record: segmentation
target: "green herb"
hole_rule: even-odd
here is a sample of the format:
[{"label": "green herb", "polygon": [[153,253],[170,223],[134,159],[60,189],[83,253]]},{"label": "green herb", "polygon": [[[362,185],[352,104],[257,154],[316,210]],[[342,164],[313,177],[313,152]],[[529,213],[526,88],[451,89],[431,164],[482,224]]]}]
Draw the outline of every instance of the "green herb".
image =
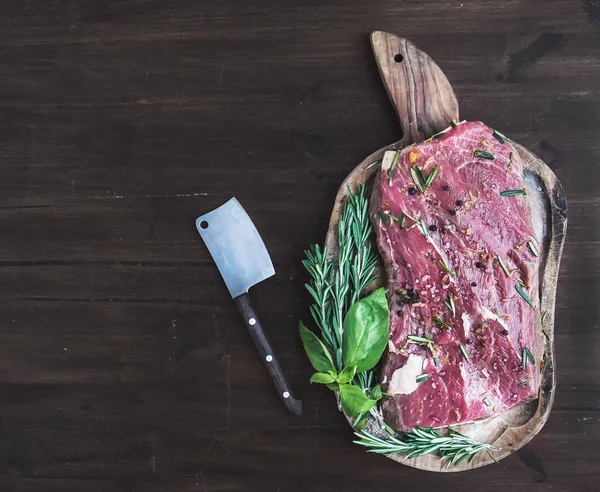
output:
[{"label": "green herb", "polygon": [[361,413],[367,412],[373,408],[377,404],[377,400],[368,398],[363,389],[356,385],[350,384],[344,384],[339,386],[340,402],[346,414],[351,417],[355,417]]},{"label": "green herb", "polygon": [[430,187],[433,182],[433,181],[437,175],[439,170],[439,165],[436,165],[432,172],[430,173],[425,181],[425,187]]},{"label": "green herb", "polygon": [[417,344],[421,345],[425,345],[434,344],[433,340],[429,338],[426,336],[419,336],[409,335],[407,338],[407,343]]},{"label": "green herb", "polygon": [[520,278],[517,280],[518,286],[519,284],[522,288],[526,289],[527,287],[527,286],[524,281]]},{"label": "green herb", "polygon": [[501,266],[507,277],[509,277],[511,276],[509,271],[505,263],[500,255],[498,255],[497,258]]},{"label": "green herb", "polygon": [[544,326],[546,317],[548,313],[548,311],[544,311],[541,316],[541,323],[542,327]]},{"label": "green herb", "polygon": [[523,380],[525,381],[521,381],[518,385],[519,387],[523,387],[528,385],[531,382],[528,380]]},{"label": "green herb", "polygon": [[537,257],[539,256],[539,252],[536,245],[535,245],[533,241],[531,241],[531,240],[527,242],[527,244],[533,255]]},{"label": "green herb", "polygon": [[382,160],[381,159],[376,161],[375,161],[367,165],[364,169],[367,170],[371,168],[376,166],[377,165],[381,164]]},{"label": "green herb", "polygon": [[416,382],[419,383],[426,381],[428,379],[429,375],[425,373],[425,374],[418,375],[416,378]]},{"label": "green herb", "polygon": [[445,304],[451,312],[453,317],[456,315],[455,303],[454,302],[452,294],[451,296],[450,294],[447,301],[445,301]]},{"label": "green herb", "polygon": [[388,174],[389,186],[392,186],[392,183],[393,173],[398,164],[400,156],[400,151],[397,151],[388,170]]},{"label": "green herb", "polygon": [[504,144],[505,142],[506,137],[501,133],[496,130],[494,130],[493,135],[501,144]]},{"label": "green herb", "polygon": [[418,220],[412,216],[407,213],[408,212],[403,211],[403,216],[404,216],[409,219],[416,223],[418,222]]},{"label": "green herb", "polygon": [[337,375],[336,379],[339,384],[347,384],[351,382],[354,378],[357,372],[357,365],[348,365]]},{"label": "green herb", "polygon": [[459,346],[462,353],[466,360],[469,360],[469,356],[467,351],[465,347],[461,344]]},{"label": "green herb", "polygon": [[416,188],[418,189],[420,193],[423,193],[424,189],[420,178],[416,170],[415,171],[415,167],[411,167],[409,171]]},{"label": "green herb", "polygon": [[487,406],[491,406],[491,402],[488,397],[486,397],[483,399],[483,403]]},{"label": "green herb", "polygon": [[390,219],[389,215],[381,211],[379,211],[378,214],[381,220],[384,224],[385,226],[389,226],[391,222],[390,223]]},{"label": "green herb", "polygon": [[448,330],[451,330],[451,327],[441,319],[438,317],[434,317],[432,318],[434,322]]},{"label": "green herb", "polygon": [[390,314],[385,293],[385,288],[382,287],[367,297],[355,303],[349,310],[345,317],[343,325],[343,362],[345,366],[355,365],[357,373],[363,372],[373,368],[379,360],[384,350],[388,346],[389,334],[389,322]]},{"label": "green herb", "polygon": [[548,366],[548,365],[546,353],[544,353],[540,364],[540,369],[543,377],[544,376]]},{"label": "green herb", "polygon": [[433,357],[434,364],[437,368],[439,365],[439,359],[437,357]]},{"label": "green herb", "polygon": [[516,283],[515,288],[515,289],[519,295],[523,298],[523,300],[533,308],[535,307],[528,295],[521,285],[517,284]]},{"label": "green herb", "polygon": [[439,260],[439,263],[446,272],[452,276],[456,276],[456,273],[449,268],[444,262],[443,260]]},{"label": "green herb", "polygon": [[438,139],[443,137],[445,132],[443,131],[434,135],[433,136],[432,138],[433,140]]},{"label": "green herb", "polygon": [[451,122],[450,120],[449,126],[453,128],[455,128],[457,126],[455,121],[453,119]]},{"label": "green herb", "polygon": [[420,220],[417,224],[422,234],[427,238],[429,238],[428,228],[424,220],[422,219],[420,219]]},{"label": "green herb", "polygon": [[515,190],[506,190],[501,192],[500,195],[502,196],[509,197],[507,196],[525,195],[527,194],[525,190],[521,189],[517,189]]},{"label": "green herb", "polygon": [[524,347],[522,351],[522,356],[521,367],[524,371],[526,369],[528,360],[532,363],[531,364],[535,365],[535,360],[533,355],[530,350],[526,347]]},{"label": "green herb", "polygon": [[415,166],[416,172],[417,174],[421,183],[424,184],[426,180],[422,168],[418,165]]},{"label": "green herb", "polygon": [[509,162],[508,167],[511,168],[512,168],[513,162],[513,155],[512,151],[509,155]]},{"label": "green herb", "polygon": [[439,455],[441,460],[447,461],[447,466],[456,465],[467,459],[471,461],[478,452],[485,451],[499,451],[496,446],[478,442],[462,434],[449,429],[447,437],[430,428],[422,428],[418,427],[407,432],[400,438],[390,435],[385,438],[377,437],[365,431],[354,433],[358,438],[355,443],[368,448],[367,451],[388,456],[402,453],[408,459],[431,454]]},{"label": "green herb", "polygon": [[316,370],[321,373],[335,372],[336,370],[330,354],[327,348],[323,343],[313,332],[306,328],[302,322],[300,322],[300,333],[301,339],[308,357],[311,363]]},{"label": "green herb", "polygon": [[474,151],[474,156],[480,158],[491,160],[494,160],[494,156],[488,152],[486,151],[481,151],[478,150]]},{"label": "green herb", "polygon": [[310,383],[329,384],[333,383],[337,380],[336,379],[333,375],[329,373],[325,373],[317,372],[310,378]]},{"label": "green herb", "polygon": [[387,214],[389,218],[393,220],[394,221],[398,222],[402,222],[402,221],[404,217],[402,217],[402,219],[390,213],[388,214]]}]

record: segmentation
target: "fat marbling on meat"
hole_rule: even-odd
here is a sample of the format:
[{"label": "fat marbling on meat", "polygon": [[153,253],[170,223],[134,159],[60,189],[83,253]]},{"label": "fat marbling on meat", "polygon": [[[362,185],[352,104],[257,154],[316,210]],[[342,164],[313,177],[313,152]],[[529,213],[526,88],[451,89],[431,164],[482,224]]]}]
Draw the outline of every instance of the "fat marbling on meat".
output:
[{"label": "fat marbling on meat", "polygon": [[[537,244],[527,196],[513,190],[524,190],[523,169],[518,153],[508,140],[480,122],[463,122],[428,141],[385,153],[372,195],[371,215],[377,234],[378,247],[386,269],[388,299],[391,311],[389,348],[382,370],[383,388],[392,395],[384,398],[383,411],[386,421],[397,430],[452,425],[490,417],[537,396],[540,379],[540,344],[536,342],[536,331],[540,331]],[[531,307],[521,293],[531,300]]]}]

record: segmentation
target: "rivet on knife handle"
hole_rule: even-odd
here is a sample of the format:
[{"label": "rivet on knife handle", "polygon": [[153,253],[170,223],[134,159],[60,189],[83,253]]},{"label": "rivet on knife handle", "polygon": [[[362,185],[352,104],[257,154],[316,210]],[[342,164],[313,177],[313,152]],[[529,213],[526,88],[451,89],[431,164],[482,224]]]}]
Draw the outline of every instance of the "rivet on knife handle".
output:
[{"label": "rivet on knife handle", "polygon": [[295,415],[300,415],[303,407],[302,402],[294,397],[291,387],[285,376],[268,338],[254,309],[248,294],[243,294],[234,299],[251,337],[259,353],[263,363],[275,385],[278,394],[284,405],[289,411]]}]

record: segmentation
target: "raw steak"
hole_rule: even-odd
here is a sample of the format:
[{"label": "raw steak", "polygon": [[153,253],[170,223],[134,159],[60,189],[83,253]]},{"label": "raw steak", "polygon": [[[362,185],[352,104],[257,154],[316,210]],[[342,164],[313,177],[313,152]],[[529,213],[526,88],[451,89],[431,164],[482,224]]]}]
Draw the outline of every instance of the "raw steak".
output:
[{"label": "raw steak", "polygon": [[[464,122],[450,128],[437,138],[405,148],[399,153],[386,151],[372,197],[372,219],[376,229],[378,246],[386,268],[388,296],[391,312],[389,349],[382,372],[383,388],[391,394],[383,403],[384,418],[397,430],[458,424],[492,416],[537,396],[540,378],[541,349],[536,342],[536,332],[540,331],[537,245],[527,196],[510,190],[524,190],[522,162],[510,142],[480,122]],[[428,187],[425,183],[437,167],[438,171]]]}]

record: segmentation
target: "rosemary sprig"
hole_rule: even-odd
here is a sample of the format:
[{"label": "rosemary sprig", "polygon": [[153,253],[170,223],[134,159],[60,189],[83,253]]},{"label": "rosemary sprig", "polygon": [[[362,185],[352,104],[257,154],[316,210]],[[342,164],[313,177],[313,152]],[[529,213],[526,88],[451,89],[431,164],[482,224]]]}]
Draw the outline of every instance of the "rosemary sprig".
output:
[{"label": "rosemary sprig", "polygon": [[434,344],[434,341],[428,337],[424,335],[425,336],[419,336],[409,335],[407,338],[407,343],[417,344],[421,345],[425,345]]},{"label": "rosemary sprig", "polygon": [[523,300],[533,308],[535,308],[535,307],[527,293],[524,289],[520,284],[515,284],[515,289],[519,295],[523,298]]},{"label": "rosemary sprig", "polygon": [[450,429],[446,437],[431,428],[422,428],[418,427],[410,431],[405,432],[401,439],[389,434],[386,439],[375,436],[365,431],[354,433],[358,438],[355,443],[368,448],[368,452],[386,455],[403,454],[409,459],[430,454],[437,454],[443,462],[447,460],[447,465],[457,465],[467,459],[471,461],[478,452],[500,451],[496,446],[478,442],[462,434]]},{"label": "rosemary sprig", "polygon": [[527,194],[525,190],[523,189],[516,189],[514,190],[506,190],[501,192],[500,195],[505,197],[512,196],[521,195],[525,195]]},{"label": "rosemary sprig", "polygon": [[477,150],[475,151],[474,152],[474,156],[480,158],[486,159],[489,160],[494,160],[494,156],[488,152],[486,151],[481,151]]},{"label": "rosemary sprig", "polygon": [[[342,371],[342,344],[343,320],[347,311],[363,294],[366,288],[375,278],[375,266],[378,258],[377,253],[370,244],[369,239],[373,232],[369,217],[369,199],[366,187],[362,184],[355,193],[350,192],[338,224],[338,236],[339,246],[338,255],[335,260],[330,258],[326,249],[314,244],[306,253],[302,263],[312,278],[306,287],[315,302],[310,307],[310,311],[317,326],[321,332],[325,342],[332,355],[338,371]],[[390,221],[389,217],[382,213]]]},{"label": "rosemary sprig", "polygon": [[455,317],[456,313],[456,309],[453,297],[454,296],[450,295],[449,296],[447,301],[445,301],[445,304],[451,312],[453,317]]}]

